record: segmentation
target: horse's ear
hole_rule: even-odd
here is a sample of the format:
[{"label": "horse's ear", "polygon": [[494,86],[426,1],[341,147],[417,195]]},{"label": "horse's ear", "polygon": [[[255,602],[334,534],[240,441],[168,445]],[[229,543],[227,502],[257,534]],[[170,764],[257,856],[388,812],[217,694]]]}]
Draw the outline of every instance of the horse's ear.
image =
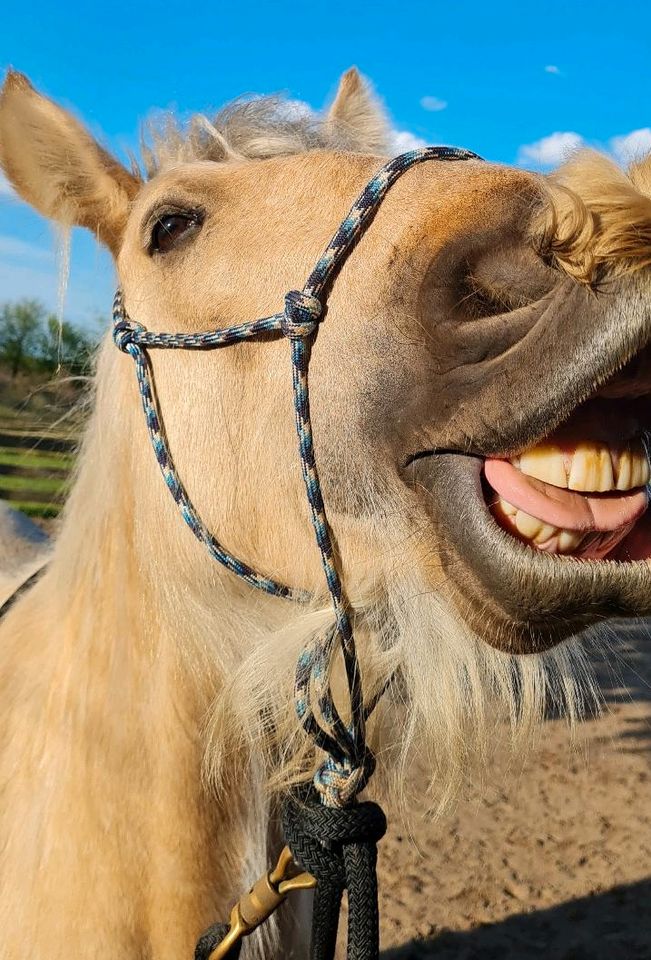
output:
[{"label": "horse's ear", "polygon": [[629,168],[629,176],[639,191],[651,198],[651,151],[645,157],[634,162]]},{"label": "horse's ear", "polygon": [[0,166],[19,195],[45,216],[68,225],[80,225],[92,230],[113,252],[117,251],[128,215],[129,205],[139,186],[139,180],[101,147],[72,115],[36,91],[24,75],[10,70],[0,94]]},{"label": "horse's ear", "polygon": [[389,152],[391,137],[390,126],[387,115],[369,85],[354,66],[342,75],[335,98],[327,113],[326,124],[331,129],[334,142],[343,142],[347,148],[359,152],[381,154]]}]

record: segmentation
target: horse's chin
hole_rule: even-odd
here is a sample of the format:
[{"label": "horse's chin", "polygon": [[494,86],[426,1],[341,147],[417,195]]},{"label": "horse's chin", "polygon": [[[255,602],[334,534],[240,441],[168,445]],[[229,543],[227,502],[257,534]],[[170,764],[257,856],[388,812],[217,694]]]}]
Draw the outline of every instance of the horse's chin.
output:
[{"label": "horse's chin", "polygon": [[[483,640],[502,651],[521,654],[536,653],[554,646],[590,624],[607,618],[636,617],[651,614],[651,558],[651,511],[636,523],[637,560],[627,559],[627,550],[620,549],[605,559],[587,559],[544,552],[504,531],[491,515],[482,482],[483,458],[453,453],[433,453],[417,458],[412,465],[414,479],[430,496],[441,561],[445,574],[445,586],[460,615]],[[648,554],[642,545],[649,544]]]}]

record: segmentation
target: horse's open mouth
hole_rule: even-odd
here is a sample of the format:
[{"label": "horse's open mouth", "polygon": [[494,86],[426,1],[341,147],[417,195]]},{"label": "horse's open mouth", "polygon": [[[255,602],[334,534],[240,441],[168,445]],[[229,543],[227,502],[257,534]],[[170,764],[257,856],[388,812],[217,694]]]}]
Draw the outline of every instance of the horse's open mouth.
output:
[{"label": "horse's open mouth", "polygon": [[633,401],[600,399],[583,404],[564,424],[541,442],[510,459],[486,458],[483,468],[483,490],[491,514],[502,529],[534,549],[559,556],[596,560],[607,558],[623,562],[651,558],[651,530],[647,515],[649,496],[647,488],[651,475],[645,432],[648,410],[647,399]]},{"label": "horse's open mouth", "polygon": [[453,453],[433,453],[414,462],[415,477],[430,493],[443,548],[440,556],[456,606],[482,637],[500,648],[531,653],[555,644],[587,624],[609,617],[650,614],[651,608],[651,513],[648,509],[651,471],[646,432],[651,422],[651,396],[632,397],[599,396],[578,406],[562,425],[540,441],[512,456],[469,456]]}]

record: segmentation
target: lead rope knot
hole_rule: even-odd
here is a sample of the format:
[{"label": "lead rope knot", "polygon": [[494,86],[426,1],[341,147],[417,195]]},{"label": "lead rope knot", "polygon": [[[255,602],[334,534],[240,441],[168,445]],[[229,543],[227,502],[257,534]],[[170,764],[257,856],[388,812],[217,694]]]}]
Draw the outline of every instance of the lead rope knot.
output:
[{"label": "lead rope knot", "polygon": [[281,322],[281,330],[284,336],[290,339],[303,339],[311,337],[315,332],[320,321],[323,308],[320,300],[311,294],[296,290],[292,290],[285,295],[285,307]]},{"label": "lead rope knot", "polygon": [[138,335],[146,332],[146,328],[141,324],[132,320],[126,312],[122,290],[118,288],[115,294],[112,307],[113,329],[112,334],[114,343],[122,352],[131,353],[130,346],[136,343]]},{"label": "lead rope knot", "polygon": [[348,891],[348,944],[347,957],[351,960],[372,960],[379,955],[378,931],[379,924],[376,867],[378,842],[386,832],[386,818],[381,808],[373,802],[354,803],[345,807],[328,807],[318,801],[314,788],[301,789],[286,802],[283,812],[283,829],[286,840],[297,863],[317,880],[313,910],[311,960],[330,960],[334,957],[339,916],[343,892]]}]

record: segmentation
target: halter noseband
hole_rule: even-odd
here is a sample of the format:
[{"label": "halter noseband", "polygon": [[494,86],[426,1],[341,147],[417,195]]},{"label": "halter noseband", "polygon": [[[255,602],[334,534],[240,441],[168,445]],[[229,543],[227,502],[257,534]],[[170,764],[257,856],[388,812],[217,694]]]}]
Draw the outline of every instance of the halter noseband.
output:
[{"label": "halter noseband", "polygon": [[[311,343],[320,323],[332,281],[372,219],[393,183],[411,167],[429,160],[450,161],[482,159],[470,151],[447,147],[427,147],[400,155],[383,166],[367,184],[323,252],[302,290],[286,293],[283,313],[228,328],[193,334],[152,332],[128,317],[120,290],[116,293],[113,310],[115,345],[133,358],[148,432],[163,478],[185,522],[213,558],[250,585],[278,597],[306,601],[310,596],[262,575],[227,551],[207,528],[197,512],[175,468],[166,437],[153,383],[153,372],[148,351],[155,348],[208,350],[226,346],[277,331],[290,341],[295,418],[302,473],[318,549],[336,621],[325,637],[318,638],[299,656],[295,680],[295,707],[299,720],[316,747],[327,754],[313,780],[322,803],[331,808],[350,808],[372,774],[376,762],[366,743],[365,729],[367,720],[383,690],[365,705],[350,615],[337,568],[315,458],[309,406],[308,373]],[[329,681],[331,661],[338,643],[342,652],[349,697],[350,721],[343,720],[335,705]],[[382,835],[382,823],[375,822],[369,829]],[[376,806],[361,803],[354,810]],[[378,954],[371,945],[368,957]],[[318,711],[312,707],[313,693]],[[350,902],[351,922],[354,911]]]}]

